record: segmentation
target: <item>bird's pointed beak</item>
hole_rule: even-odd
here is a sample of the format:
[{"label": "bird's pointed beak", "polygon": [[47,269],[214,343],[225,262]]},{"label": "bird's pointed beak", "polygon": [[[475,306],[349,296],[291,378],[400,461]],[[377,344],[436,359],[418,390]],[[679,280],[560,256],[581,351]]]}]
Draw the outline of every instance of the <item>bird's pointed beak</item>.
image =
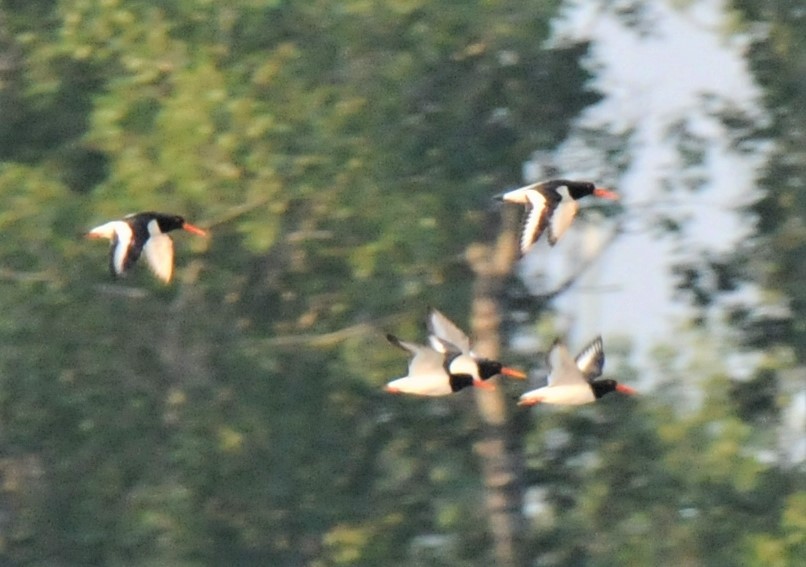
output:
[{"label": "bird's pointed beak", "polygon": [[500,373],[503,375],[513,378],[522,379],[526,379],[527,375],[523,372],[512,368],[506,367],[502,367]]},{"label": "bird's pointed beak", "polygon": [[386,385],[384,388],[385,391],[392,394],[399,394],[402,392],[397,388],[392,386]]},{"label": "bird's pointed beak", "polygon": [[89,232],[84,234],[84,237],[88,239],[100,239],[104,237],[100,234],[96,232],[92,231]]},{"label": "bird's pointed beak", "polygon": [[486,382],[482,380],[474,380],[473,385],[478,388],[492,391],[496,389],[494,384],[490,382]]},{"label": "bird's pointed beak", "polygon": [[539,403],[539,399],[535,398],[520,398],[516,405],[521,406],[530,407]]},{"label": "bird's pointed beak", "polygon": [[626,394],[631,395],[637,395],[638,392],[633,388],[629,386],[622,384],[617,384],[616,387],[616,391]]},{"label": "bird's pointed beak", "polygon": [[185,222],[182,227],[184,230],[199,236],[206,236],[209,234],[204,230],[189,223]]},{"label": "bird's pointed beak", "polygon": [[602,188],[594,188],[593,195],[597,197],[606,199],[611,200],[619,200],[620,196],[616,193],[608,189]]}]

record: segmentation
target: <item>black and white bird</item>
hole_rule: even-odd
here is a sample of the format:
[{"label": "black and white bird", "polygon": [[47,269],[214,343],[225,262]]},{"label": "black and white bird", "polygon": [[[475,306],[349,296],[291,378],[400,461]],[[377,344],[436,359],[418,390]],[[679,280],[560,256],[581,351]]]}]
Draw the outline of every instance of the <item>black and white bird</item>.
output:
[{"label": "black and white bird", "polygon": [[433,349],[444,354],[458,352],[474,361],[477,367],[474,377],[482,380],[486,380],[498,374],[513,378],[526,379],[526,373],[504,366],[500,362],[477,356],[472,350],[469,337],[453,322],[437,309],[431,308],[428,315],[427,326],[429,333],[429,343]]},{"label": "black and white bird", "polygon": [[558,338],[553,344],[548,357],[551,371],[548,377],[548,385],[525,393],[521,396],[517,405],[530,406],[540,403],[562,405],[579,405],[592,402],[613,391],[631,395],[636,394],[634,389],[611,379],[596,379],[602,374],[605,358],[601,336],[597,337],[583,349],[575,359],[572,358],[566,345]]},{"label": "black and white bird", "polygon": [[548,242],[553,246],[568,228],[576,215],[579,208],[578,200],[589,195],[614,201],[620,197],[609,189],[600,188],[589,182],[555,179],[533,184],[502,193],[494,198],[502,201],[525,205],[526,209],[522,225],[520,244],[520,251],[522,255],[526,254],[540,237],[544,231],[548,228]]},{"label": "black and white bird", "polygon": [[207,232],[189,223],[182,216],[153,212],[143,212],[128,215],[122,219],[111,221],[94,228],[87,233],[87,238],[100,239],[109,239],[111,243],[109,264],[112,275],[116,277],[123,276],[143,253],[148,265],[156,277],[166,283],[171,281],[174,265],[174,254],[173,241],[167,233],[174,230],[181,229],[200,236],[206,236]]},{"label": "black and white bird", "polygon": [[484,387],[489,386],[478,377],[474,377],[477,367],[474,361],[455,352],[448,354],[435,350],[429,346],[403,341],[388,333],[387,339],[394,345],[406,351],[412,355],[406,376],[390,381],[385,388],[388,393],[403,393],[424,396],[441,396],[450,394],[471,386],[477,386]]},{"label": "black and white bird", "polygon": [[493,360],[477,357],[470,349],[470,342],[466,335],[454,324],[437,310],[432,309],[428,315],[429,345],[421,345],[401,340],[392,335],[387,335],[387,339],[393,344],[407,351],[412,357],[409,363],[407,376],[391,381],[386,386],[386,391],[393,393],[404,393],[425,396],[443,396],[471,386],[492,389],[492,385],[485,381],[498,374],[521,378],[526,378],[525,374]]}]

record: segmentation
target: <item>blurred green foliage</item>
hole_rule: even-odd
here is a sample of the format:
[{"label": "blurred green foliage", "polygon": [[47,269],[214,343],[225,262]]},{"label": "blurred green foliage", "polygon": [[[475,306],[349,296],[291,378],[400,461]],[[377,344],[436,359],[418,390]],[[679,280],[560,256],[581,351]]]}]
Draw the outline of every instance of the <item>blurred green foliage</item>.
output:
[{"label": "blurred green foliage", "polygon": [[[480,472],[471,447],[480,430],[468,395],[427,402],[383,396],[379,386],[405,369],[405,359],[382,340],[385,329],[420,337],[426,304],[438,305],[465,327],[471,280],[462,258],[466,245],[495,231],[488,196],[518,179],[523,156],[563,140],[569,120],[597,99],[580,64],[588,46],[544,48],[556,2],[380,0],[269,0],[148,2],[135,0],[8,0],[0,9],[0,307],[0,559],[8,565],[490,565]],[[753,431],[729,397],[723,369],[711,369],[702,407],[683,413],[662,401],[613,399],[575,414],[549,414],[537,424],[518,418],[527,453],[526,484],[540,488],[551,513],[527,521],[522,544],[542,565],[792,565],[804,552],[804,497],[795,472],[749,453]],[[177,282],[164,288],[141,266],[123,281],[109,282],[104,247],[80,238],[85,229],[129,212],[153,209],[176,212],[212,230],[209,241],[177,236]],[[760,202],[759,238],[777,251],[764,284],[789,299],[800,314],[803,235],[785,223],[802,192],[793,180]],[[805,105],[795,105],[793,73],[769,78],[770,103],[803,121]],[[758,54],[787,70],[799,60],[795,46]],[[801,20],[779,19],[775,37],[804,37]],[[797,322],[783,339],[799,350]]]}]

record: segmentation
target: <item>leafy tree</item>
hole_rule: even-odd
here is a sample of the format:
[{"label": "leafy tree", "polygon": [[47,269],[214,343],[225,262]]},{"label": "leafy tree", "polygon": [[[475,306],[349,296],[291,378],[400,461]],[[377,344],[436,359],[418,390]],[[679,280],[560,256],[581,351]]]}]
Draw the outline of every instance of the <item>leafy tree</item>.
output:
[{"label": "leafy tree", "polygon": [[[2,226],[9,237],[0,246],[4,278],[0,414],[5,475],[26,480],[5,491],[10,523],[2,547],[5,560],[22,564],[382,564],[415,561],[430,549],[425,536],[440,534],[456,544],[454,562],[488,564],[486,516],[479,508],[481,487],[470,445],[479,431],[466,395],[442,401],[400,400],[379,396],[378,386],[405,367],[405,360],[381,340],[383,327],[416,337],[428,302],[454,313],[467,312],[470,274],[460,258],[466,244],[482,235],[488,219],[478,213],[498,184],[511,181],[525,152],[561,140],[566,120],[595,97],[580,87],[585,76],[576,63],[586,48],[544,50],[552,2],[520,6],[488,1],[439,6],[424,2],[244,2],[232,3],[112,1],[5,4],[0,42],[8,60],[1,100],[16,117],[0,130]],[[174,210],[213,230],[209,242],[178,237],[176,285],[162,289],[141,266],[124,281],[108,283],[103,249],[76,237],[89,226],[134,210]],[[537,79],[552,86],[534,96]]]},{"label": "leafy tree", "polygon": [[[507,270],[489,261],[512,227],[488,209],[490,193],[517,180],[523,156],[562,141],[570,118],[596,99],[579,64],[588,47],[544,48],[556,2],[483,2],[242,0],[238,2],[7,1],[0,9],[0,166],[0,307],[0,458],[3,562],[21,565],[417,565],[490,565],[497,548],[484,498],[490,462],[478,457],[487,442],[504,439],[514,467],[525,450],[526,503],[544,510],[517,534],[526,559],[544,564],[793,564],[803,553],[802,475],[764,458],[757,430],[779,407],[778,369],[789,363],[777,352],[758,379],[768,393],[760,404],[715,361],[694,363],[686,370],[706,377],[702,399],[674,397],[681,361],[672,354],[662,358],[669,381],[658,398],[610,399],[572,414],[518,411],[500,427],[476,411],[471,391],[435,401],[382,396],[379,386],[405,368],[405,357],[382,340],[384,330],[421,338],[426,304],[436,305],[480,338],[480,348],[498,350],[494,321]],[[758,279],[790,308],[778,319],[736,312],[750,346],[788,345],[800,360],[798,334],[797,162],[783,158],[797,155],[799,20],[780,2],[739,7],[748,21],[771,21],[777,43],[758,43],[752,54],[775,108],[780,110],[770,134],[781,140],[766,183],[772,188],[758,205],[758,245],[769,260],[704,258],[721,277],[699,280],[699,270],[681,271],[691,290],[717,280],[717,289],[702,288],[703,305],[741,278]],[[211,229],[211,240],[175,237],[178,267],[174,286],[159,286],[142,265],[122,281],[110,282],[103,248],[78,237],[87,227],[135,210],[174,210]],[[723,348],[692,332],[692,346]],[[514,385],[500,384],[498,395],[514,396]],[[621,366],[615,372],[626,380],[637,371]]]}]

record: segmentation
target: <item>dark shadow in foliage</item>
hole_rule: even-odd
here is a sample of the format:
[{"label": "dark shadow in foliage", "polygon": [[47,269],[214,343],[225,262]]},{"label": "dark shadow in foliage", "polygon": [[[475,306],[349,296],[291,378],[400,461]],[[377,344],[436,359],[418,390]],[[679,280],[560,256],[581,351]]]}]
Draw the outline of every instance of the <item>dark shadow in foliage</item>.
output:
[{"label": "dark shadow in foliage", "polygon": [[740,328],[742,344],[748,348],[763,349],[775,344],[785,344],[787,339],[794,331],[794,322],[790,313],[784,310],[761,313],[755,312],[743,306],[734,308],[730,311],[728,320],[732,327]]},{"label": "dark shadow in foliage", "polygon": [[698,309],[698,316],[694,319],[698,324],[702,322],[706,311],[720,294],[736,290],[743,279],[742,268],[743,260],[739,254],[722,257],[717,257],[704,253],[701,258],[691,262],[681,263],[673,267],[672,274],[676,278],[675,287],[677,295],[687,298],[693,306]]},{"label": "dark shadow in foliage", "polygon": [[[503,179],[511,173],[510,165],[515,154],[522,156],[525,147],[552,147],[566,137],[569,117],[599,100],[600,95],[592,90],[578,88],[589,76],[578,63],[588,50],[589,44],[581,43],[568,48],[513,54],[513,64],[505,65],[500,62],[501,53],[485,53],[457,60],[441,61],[436,70],[411,87],[409,114],[420,118],[410,121],[406,137],[421,145],[410,149],[410,154],[420,157],[420,163],[427,165],[437,157],[440,168],[445,169],[452,178],[463,179],[469,172],[483,169]],[[472,112],[470,116],[456,116],[456,99],[461,99]]]},{"label": "dark shadow in foliage", "polygon": [[89,126],[89,116],[92,109],[92,98],[101,85],[101,80],[89,64],[75,61],[66,58],[54,63],[54,72],[61,78],[59,87],[55,92],[33,96],[25,96],[25,79],[19,75],[13,78],[19,82],[5,101],[6,111],[0,126],[0,160],[36,163],[47,157],[49,153],[82,136]]},{"label": "dark shadow in foliage", "polygon": [[61,180],[71,190],[77,193],[88,193],[98,184],[105,180],[109,172],[109,160],[103,152],[80,145],[71,145],[58,152],[56,159]]},{"label": "dark shadow in foliage", "polygon": [[737,414],[745,421],[755,423],[777,421],[779,412],[776,402],[776,398],[778,387],[777,375],[775,371],[767,369],[759,371],[750,381],[733,381],[730,390],[730,396],[736,407]]},{"label": "dark shadow in foliage", "polygon": [[48,15],[52,12],[54,7],[58,4],[58,0],[5,0],[2,5],[7,16],[22,19],[37,18],[37,21],[44,23],[47,19]]}]

